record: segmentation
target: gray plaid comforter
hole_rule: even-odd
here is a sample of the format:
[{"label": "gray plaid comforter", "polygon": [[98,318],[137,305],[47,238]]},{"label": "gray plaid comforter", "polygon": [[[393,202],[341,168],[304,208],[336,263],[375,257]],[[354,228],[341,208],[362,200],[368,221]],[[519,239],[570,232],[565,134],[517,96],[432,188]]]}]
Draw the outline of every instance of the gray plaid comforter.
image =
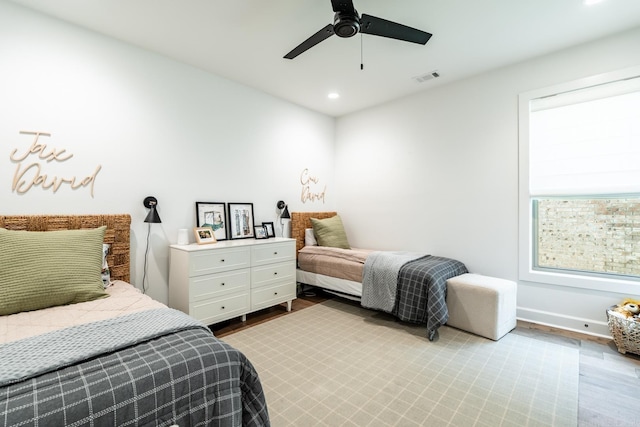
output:
[{"label": "gray plaid comforter", "polygon": [[429,339],[433,340],[437,329],[448,321],[448,312],[446,304],[446,280],[468,272],[467,268],[462,262],[444,257],[427,256],[417,260],[408,262],[400,270],[398,277],[398,290],[393,314],[403,321],[426,324]]},{"label": "gray plaid comforter", "polygon": [[[428,339],[433,340],[437,329],[448,321],[448,312],[446,304],[446,280],[468,272],[465,265],[459,261],[447,258],[428,255],[409,261],[401,266],[397,274],[397,283],[388,283],[391,288],[395,287],[395,295],[391,302],[379,302],[363,299],[363,306],[389,312],[401,320],[414,323],[427,324]],[[363,295],[381,292],[365,289],[372,284],[363,281]],[[387,309],[392,306],[392,311]]]},{"label": "gray plaid comforter", "polygon": [[[159,332],[157,326],[145,326],[140,322],[166,323],[166,310],[150,310],[139,318],[133,315],[120,324],[132,330],[132,336],[101,323],[34,337],[33,342],[16,342],[0,346],[0,425],[51,426],[221,426],[270,426],[264,394],[256,371],[243,354],[213,336],[205,326],[174,318],[165,332]],[[91,347],[85,343],[91,343],[101,350],[90,352],[88,358],[76,354],[74,347]],[[18,366],[15,355],[18,350],[24,351],[22,366]],[[135,329],[152,329],[145,340]],[[49,355],[50,365],[44,364],[36,354]],[[123,341],[115,341],[109,336],[122,335]],[[158,318],[148,317],[157,313]]]}]

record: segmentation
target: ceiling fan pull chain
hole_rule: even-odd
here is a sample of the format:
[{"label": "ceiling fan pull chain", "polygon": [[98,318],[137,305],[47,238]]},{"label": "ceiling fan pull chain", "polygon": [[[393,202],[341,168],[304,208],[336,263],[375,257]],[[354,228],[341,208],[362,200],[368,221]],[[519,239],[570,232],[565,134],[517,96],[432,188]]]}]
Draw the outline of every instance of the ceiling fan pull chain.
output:
[{"label": "ceiling fan pull chain", "polygon": [[363,40],[362,33],[360,33],[361,39],[361,60],[360,69],[363,70]]}]

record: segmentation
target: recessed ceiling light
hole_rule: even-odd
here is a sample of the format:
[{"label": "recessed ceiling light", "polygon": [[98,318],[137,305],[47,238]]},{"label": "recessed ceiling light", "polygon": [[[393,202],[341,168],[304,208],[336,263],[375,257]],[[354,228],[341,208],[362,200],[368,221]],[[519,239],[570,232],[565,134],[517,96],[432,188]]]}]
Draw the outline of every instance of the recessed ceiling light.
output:
[{"label": "recessed ceiling light", "polygon": [[338,93],[334,92],[330,93],[328,95],[329,100],[330,99],[337,99],[341,96]]}]

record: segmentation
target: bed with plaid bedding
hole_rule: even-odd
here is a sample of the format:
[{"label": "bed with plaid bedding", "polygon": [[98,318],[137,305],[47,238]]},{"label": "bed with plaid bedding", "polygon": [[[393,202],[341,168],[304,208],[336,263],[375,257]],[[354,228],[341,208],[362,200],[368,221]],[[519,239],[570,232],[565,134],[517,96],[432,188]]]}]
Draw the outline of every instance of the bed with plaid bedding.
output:
[{"label": "bed with plaid bedding", "polygon": [[[393,276],[397,277],[397,281],[391,278],[382,285],[389,288],[386,292],[370,289],[374,286],[378,286],[382,284],[369,281],[366,277],[380,276],[384,273],[372,273],[367,270],[376,268],[375,264],[365,264],[362,305],[366,307],[383,311],[390,313],[404,321],[423,324],[427,324],[427,332],[429,340],[433,340],[438,328],[448,322],[448,312],[446,304],[446,280],[468,272],[466,267],[462,262],[448,258],[426,255],[405,261],[404,258],[400,266],[391,270]],[[390,300],[372,298],[364,298],[368,295],[384,295],[384,293],[396,296]],[[392,253],[388,253],[389,257],[397,257]],[[394,262],[384,262],[385,265],[390,265]],[[383,266],[383,270],[388,268]]]},{"label": "bed with plaid bedding", "polygon": [[[62,330],[2,345],[0,351],[3,362],[0,368],[0,425],[81,426],[89,425],[136,426],[269,426],[269,419],[265,398],[257,372],[247,358],[240,352],[214,337],[208,329],[187,316],[170,309],[161,309],[137,313],[121,318]],[[48,355],[46,359],[35,355]]]}]

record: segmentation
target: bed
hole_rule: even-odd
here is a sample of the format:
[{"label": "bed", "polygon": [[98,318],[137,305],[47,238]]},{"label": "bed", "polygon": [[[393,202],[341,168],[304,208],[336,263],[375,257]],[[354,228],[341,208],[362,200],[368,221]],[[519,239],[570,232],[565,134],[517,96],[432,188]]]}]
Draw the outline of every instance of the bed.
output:
[{"label": "bed", "polygon": [[130,425],[181,426],[270,426],[264,393],[257,372],[244,355],[214,336],[208,328],[185,314],[171,309],[143,294],[130,284],[130,215],[0,216],[0,313],[0,424],[34,426]]},{"label": "bed", "polygon": [[447,322],[448,316],[446,301],[446,280],[468,272],[465,265],[457,260],[420,253],[401,251],[378,251],[350,247],[337,212],[291,212],[292,237],[296,240],[296,249],[298,268],[296,274],[299,283],[318,287],[361,302],[363,307],[387,312],[404,321],[426,325],[428,340],[433,340],[439,327]]}]

